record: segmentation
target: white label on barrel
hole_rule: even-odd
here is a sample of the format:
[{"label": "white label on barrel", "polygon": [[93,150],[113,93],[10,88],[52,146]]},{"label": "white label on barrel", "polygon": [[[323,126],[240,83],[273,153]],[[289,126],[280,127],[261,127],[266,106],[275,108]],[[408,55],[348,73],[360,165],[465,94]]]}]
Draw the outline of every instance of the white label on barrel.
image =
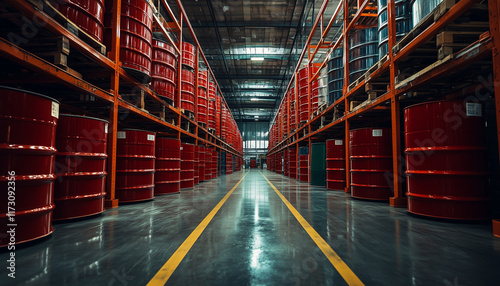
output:
[{"label": "white label on barrel", "polygon": [[466,103],[466,115],[469,116],[482,117],[482,108],[481,104],[477,103]]},{"label": "white label on barrel", "polygon": [[147,140],[150,141],[154,141],[155,140],[155,136],[150,134],[147,135]]},{"label": "white label on barrel", "polygon": [[55,102],[52,102],[52,106],[51,113],[52,117],[59,118],[59,104]]},{"label": "white label on barrel", "polygon": [[126,132],[122,131],[118,131],[117,134],[117,139],[126,139]]},{"label": "white label on barrel", "polygon": [[105,124],[105,130],[104,131],[106,135],[108,132],[108,126],[109,125]]},{"label": "white label on barrel", "polygon": [[336,146],[340,146],[343,145],[343,140],[335,140],[335,144]]},{"label": "white label on barrel", "polygon": [[375,137],[382,137],[383,135],[382,129],[375,129],[373,130],[372,131],[372,136]]},{"label": "white label on barrel", "polygon": [[158,46],[163,47],[164,47],[164,43],[162,42],[158,42]]},{"label": "white label on barrel", "polygon": [[182,152],[183,148],[183,147],[181,147],[180,149]]}]

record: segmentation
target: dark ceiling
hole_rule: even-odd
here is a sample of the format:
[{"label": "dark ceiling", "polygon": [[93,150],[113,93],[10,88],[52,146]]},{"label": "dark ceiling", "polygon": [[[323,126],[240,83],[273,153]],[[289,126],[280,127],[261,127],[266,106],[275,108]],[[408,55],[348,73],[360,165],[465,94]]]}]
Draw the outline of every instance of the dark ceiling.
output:
[{"label": "dark ceiling", "polygon": [[[261,1],[245,0],[183,0],[182,3],[205,55],[213,71],[228,104],[237,122],[248,121],[271,121],[291,77],[317,12],[322,4],[322,0]],[[174,12],[178,16],[175,0],[168,0]],[[185,29],[186,40],[190,41],[189,33]],[[337,6],[338,1],[332,1],[333,9]]]}]

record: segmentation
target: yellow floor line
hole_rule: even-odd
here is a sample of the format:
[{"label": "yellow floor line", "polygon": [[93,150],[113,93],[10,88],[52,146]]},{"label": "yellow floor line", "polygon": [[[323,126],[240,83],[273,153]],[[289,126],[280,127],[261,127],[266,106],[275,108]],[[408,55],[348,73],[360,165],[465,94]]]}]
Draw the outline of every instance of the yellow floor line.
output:
[{"label": "yellow floor line", "polygon": [[170,258],[162,267],[150,281],[147,285],[150,286],[154,286],[165,285],[165,284],[186,255],[197,240],[210,222],[217,213],[222,206],[227,200],[238,186],[248,174],[247,172],[241,179],[225,196],[204,219],[188,237],[180,246]]},{"label": "yellow floor line", "polygon": [[298,221],[313,240],[321,250],[327,258],[347,283],[349,285],[364,285],[362,282],[347,265],[343,261],[337,254],[327,243],[301,215],[281,193],[260,171],[259,172],[266,180],[285,204]]}]

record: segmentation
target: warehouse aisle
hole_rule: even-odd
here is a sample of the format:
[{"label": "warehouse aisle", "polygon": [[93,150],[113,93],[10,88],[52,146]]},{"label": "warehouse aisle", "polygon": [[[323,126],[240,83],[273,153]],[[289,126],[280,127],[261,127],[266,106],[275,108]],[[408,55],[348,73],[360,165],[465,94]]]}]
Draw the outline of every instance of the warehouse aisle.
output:
[{"label": "warehouse aisle", "polygon": [[[394,209],[385,204],[350,199],[343,193],[313,187],[267,171],[253,170],[220,177],[178,194],[158,197],[150,202],[121,206],[94,218],[55,225],[56,230],[51,237],[16,250],[17,279],[7,279],[5,267],[1,268],[0,285],[146,285],[210,212],[242,178],[247,175],[234,190],[189,250],[165,285],[347,285],[342,275],[351,270],[365,285],[494,285],[500,280],[500,273],[496,269],[500,262],[500,242],[491,235],[490,224],[460,224],[436,221],[409,216],[404,209]],[[337,254],[347,267],[337,271],[297,219],[296,215],[304,218]],[[298,213],[294,214],[266,180],[265,175]]]}]

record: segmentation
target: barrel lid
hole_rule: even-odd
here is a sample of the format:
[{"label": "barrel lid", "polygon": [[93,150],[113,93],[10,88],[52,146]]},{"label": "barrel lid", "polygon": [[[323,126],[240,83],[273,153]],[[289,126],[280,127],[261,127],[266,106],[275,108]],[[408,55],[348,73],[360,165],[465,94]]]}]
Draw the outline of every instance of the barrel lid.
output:
[{"label": "barrel lid", "polygon": [[117,131],[136,131],[147,132],[155,134],[157,133],[152,131],[146,130],[136,129],[130,128],[126,128],[124,129],[120,129]]},{"label": "barrel lid", "polygon": [[38,93],[25,90],[22,89],[5,86],[0,85],[0,89],[5,89],[20,92],[29,94],[37,96],[48,99],[55,102],[59,104],[60,102],[57,100],[48,96]]},{"label": "barrel lid", "polygon": [[78,115],[70,114],[60,114],[60,117],[71,117],[84,118],[88,119],[101,121],[107,123],[109,123],[109,121],[99,118],[87,116]]}]

